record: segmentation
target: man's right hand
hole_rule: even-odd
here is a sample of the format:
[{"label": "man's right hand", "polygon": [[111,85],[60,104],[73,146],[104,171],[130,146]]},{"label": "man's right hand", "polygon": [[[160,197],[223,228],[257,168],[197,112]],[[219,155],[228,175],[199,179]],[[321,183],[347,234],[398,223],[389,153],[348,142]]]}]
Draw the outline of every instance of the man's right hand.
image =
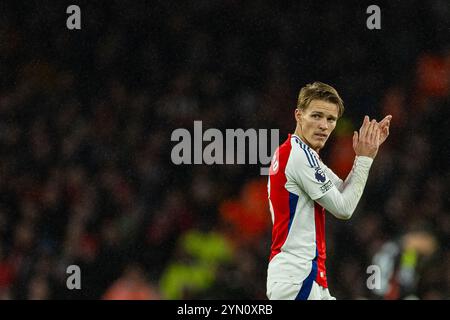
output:
[{"label": "man's right hand", "polygon": [[381,132],[380,125],[374,118],[371,122],[368,116],[365,116],[361,127],[359,133],[355,130],[353,137],[353,148],[357,156],[366,156],[374,159],[376,156],[379,148],[380,142],[380,138]]}]

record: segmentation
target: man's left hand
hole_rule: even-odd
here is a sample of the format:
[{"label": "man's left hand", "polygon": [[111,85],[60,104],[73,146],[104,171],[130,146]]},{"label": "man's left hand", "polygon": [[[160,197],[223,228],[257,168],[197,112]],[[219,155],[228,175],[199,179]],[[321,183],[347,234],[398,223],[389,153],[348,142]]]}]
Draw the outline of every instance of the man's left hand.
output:
[{"label": "man's left hand", "polygon": [[380,127],[381,131],[380,136],[379,145],[383,144],[389,135],[389,130],[390,122],[392,118],[392,115],[387,115],[384,119],[379,122]]}]

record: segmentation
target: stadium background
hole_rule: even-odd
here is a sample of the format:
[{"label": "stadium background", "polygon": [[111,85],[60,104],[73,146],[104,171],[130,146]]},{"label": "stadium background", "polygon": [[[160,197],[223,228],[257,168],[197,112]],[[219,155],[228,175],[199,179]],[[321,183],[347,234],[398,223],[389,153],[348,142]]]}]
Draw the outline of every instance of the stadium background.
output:
[{"label": "stadium background", "polygon": [[[322,155],[326,163],[344,178],[352,164],[351,131],[359,126],[365,113],[378,119],[387,114],[394,115],[390,137],[378,155],[362,199],[352,219],[346,222],[327,217],[328,275],[331,293],[340,299],[368,299],[395,298],[450,299],[450,225],[449,202],[448,143],[450,72],[450,3],[446,1],[325,1],[203,0],[201,1],[80,1],[73,3],[38,1],[1,1],[0,11],[0,299],[265,299],[265,280],[270,241],[270,218],[266,198],[266,177],[260,176],[258,165],[174,165],[171,161],[171,132],[180,127],[192,131],[194,119],[203,121],[203,128],[279,128],[281,142],[295,127],[293,114],[299,87],[316,80],[334,85],[345,100],[346,111]],[[366,269],[387,242],[401,245],[392,289],[383,296],[366,289]],[[381,30],[366,29],[366,8],[372,3],[381,6]],[[66,267],[73,264],[80,265],[82,290],[66,289]],[[82,29],[70,31],[66,26],[68,4],[80,5]],[[406,281],[401,270],[410,271],[413,281]],[[425,236],[410,238],[418,231],[426,232]],[[405,247],[405,239],[415,244]]]}]

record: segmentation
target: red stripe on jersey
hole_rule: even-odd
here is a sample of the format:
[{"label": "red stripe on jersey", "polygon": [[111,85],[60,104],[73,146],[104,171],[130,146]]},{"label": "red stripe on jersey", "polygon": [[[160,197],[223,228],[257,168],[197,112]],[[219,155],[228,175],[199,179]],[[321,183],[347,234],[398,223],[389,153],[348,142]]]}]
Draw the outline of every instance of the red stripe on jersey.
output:
[{"label": "red stripe on jersey", "polygon": [[325,209],[316,202],[314,204],[315,225],[316,235],[316,241],[318,257],[317,256],[318,270],[316,278],[316,282],[321,286],[325,288],[328,288],[327,282],[325,261],[326,259],[326,253],[325,230]]},{"label": "red stripe on jersey", "polygon": [[287,140],[281,145],[280,145],[276,151],[270,167],[269,185],[270,190],[269,199],[272,205],[274,220],[273,222],[274,226],[272,232],[272,243],[270,260],[281,251],[281,248],[285,242],[288,234],[288,226],[290,217],[289,194],[285,187],[287,179],[285,175],[285,170],[292,146],[291,145],[291,135],[289,134]]}]

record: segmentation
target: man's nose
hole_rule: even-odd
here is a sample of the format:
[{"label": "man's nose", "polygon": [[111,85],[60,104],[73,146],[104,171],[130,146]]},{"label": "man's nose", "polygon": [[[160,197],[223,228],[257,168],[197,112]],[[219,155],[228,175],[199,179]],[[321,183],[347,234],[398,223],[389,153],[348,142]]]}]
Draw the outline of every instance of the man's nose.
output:
[{"label": "man's nose", "polygon": [[324,119],[320,121],[319,125],[320,129],[328,129],[328,121],[325,119]]}]

